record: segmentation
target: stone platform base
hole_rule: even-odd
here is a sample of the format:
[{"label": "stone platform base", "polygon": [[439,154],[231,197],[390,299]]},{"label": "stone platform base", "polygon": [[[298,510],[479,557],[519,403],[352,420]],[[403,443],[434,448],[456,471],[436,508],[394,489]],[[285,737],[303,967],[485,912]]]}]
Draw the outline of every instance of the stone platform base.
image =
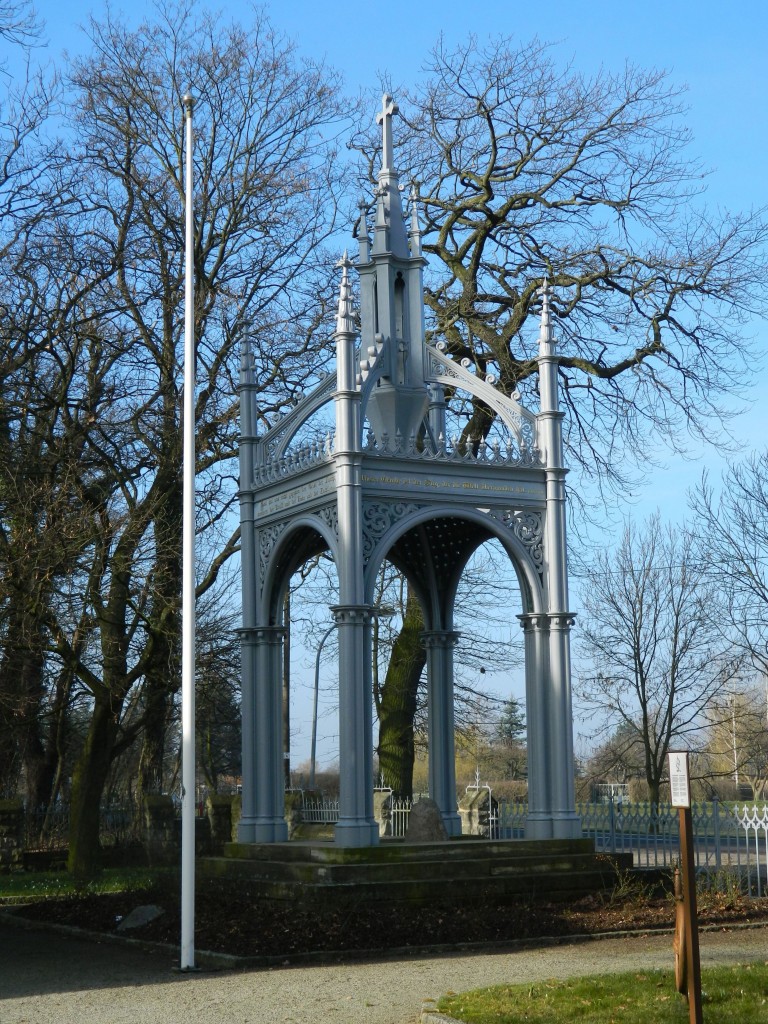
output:
[{"label": "stone platform base", "polygon": [[385,841],[373,848],[340,848],[329,842],[301,841],[272,844],[227,844],[224,856],[203,858],[197,863],[200,876],[248,880],[250,892],[260,897],[282,900],[332,900],[347,896],[372,900],[410,900],[427,902],[447,897],[469,899],[487,896],[509,900],[527,899],[570,900],[613,886],[617,871],[631,868],[631,855],[596,856],[591,840],[522,840],[492,841],[462,837],[439,843],[405,843],[401,841]]}]

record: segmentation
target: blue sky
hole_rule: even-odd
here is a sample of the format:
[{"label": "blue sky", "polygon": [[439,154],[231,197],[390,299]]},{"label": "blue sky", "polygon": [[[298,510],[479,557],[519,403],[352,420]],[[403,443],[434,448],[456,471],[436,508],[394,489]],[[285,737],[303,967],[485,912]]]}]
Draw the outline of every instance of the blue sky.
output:
[{"label": "blue sky", "polygon": [[[319,4],[314,0],[286,0],[281,4],[265,5],[274,25],[293,38],[302,54],[328,62],[343,72],[348,90],[378,88],[381,74],[389,77],[394,88],[414,82],[428,52],[442,32],[449,49],[474,33],[480,39],[507,34],[524,42],[535,36],[556,44],[555,57],[584,71],[619,70],[626,62],[669,70],[673,82],[687,88],[688,125],[695,136],[691,152],[712,171],[708,195],[712,204],[739,210],[768,203],[768,136],[765,111],[768,100],[768,12],[755,3],[725,6],[689,1],[630,5],[596,0],[588,4],[551,0],[547,5],[488,1],[482,4],[391,1],[385,4]],[[644,517],[658,507],[667,519],[683,518],[686,489],[695,483],[706,465],[717,478],[725,462],[710,449],[695,449],[691,460],[665,455],[666,469],[652,472],[645,487],[629,497],[619,514]],[[89,47],[78,26],[105,9],[103,4],[39,0],[36,6],[47,25],[48,55],[55,60],[65,48],[74,54]],[[731,425],[745,452],[764,445],[768,426],[768,404],[763,398],[768,385],[768,371],[763,371],[749,394],[753,409]],[[241,0],[232,0],[223,7],[211,2],[200,6],[224,11],[223,17],[247,23],[253,7]],[[153,4],[140,0],[125,5],[116,0],[113,10],[128,9],[130,22],[152,14]],[[768,329],[757,323],[753,333],[768,349]]]},{"label": "blue sky", "polygon": [[[768,136],[765,112],[768,99],[768,12],[759,4],[736,5],[728,18],[722,6],[692,1],[623,5],[600,0],[587,4],[554,0],[546,5],[524,5],[488,0],[483,4],[392,1],[386,4],[329,5],[307,0],[287,0],[283,4],[265,5],[275,26],[294,39],[301,52],[342,70],[348,90],[376,88],[382,75],[389,76],[394,87],[415,81],[427,54],[441,32],[449,48],[473,33],[482,39],[503,34],[525,41],[535,36],[556,44],[556,57],[585,71],[621,69],[625,61],[670,70],[672,81],[687,88],[688,124],[694,135],[693,151],[711,171],[709,194],[711,203],[739,210],[768,203]],[[667,468],[653,473],[646,487],[628,497],[627,514],[645,516],[659,505],[666,517],[676,519],[684,514],[686,488],[694,484],[705,464],[718,476],[725,462],[712,451],[693,449],[694,460],[665,457]],[[75,54],[89,45],[81,30],[91,12],[98,16],[105,4],[66,3],[39,0],[36,7],[47,25],[48,53],[55,60],[65,48]],[[768,425],[768,410],[761,398],[768,384],[768,370],[749,394],[754,408],[732,426],[746,451],[763,443]],[[208,2],[200,6],[224,11],[223,17],[247,23],[254,7],[243,0],[232,0],[224,7]],[[131,22],[152,14],[153,4],[142,0],[126,5],[116,2],[112,9],[128,11]],[[761,324],[754,326],[755,336],[768,336]]]}]

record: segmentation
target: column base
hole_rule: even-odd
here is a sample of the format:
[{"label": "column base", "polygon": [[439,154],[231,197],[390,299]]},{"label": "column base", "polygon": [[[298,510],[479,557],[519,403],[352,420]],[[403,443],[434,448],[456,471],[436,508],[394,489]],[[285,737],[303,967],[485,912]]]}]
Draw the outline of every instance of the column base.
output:
[{"label": "column base", "polygon": [[569,812],[559,813],[555,812],[550,814],[530,815],[526,818],[525,833],[525,839],[582,839],[582,825],[580,816]]},{"label": "column base", "polygon": [[582,824],[580,816],[572,812],[560,814],[555,814],[552,819],[552,837],[558,839],[574,839],[582,837]]},{"label": "column base", "polygon": [[534,814],[526,816],[525,831],[525,839],[540,840],[553,838],[553,823],[551,815],[538,814]]},{"label": "column base", "polygon": [[352,819],[340,820],[335,826],[334,835],[335,845],[348,848],[377,846],[379,842],[379,824],[374,820],[369,821]]},{"label": "column base", "polygon": [[447,834],[450,837],[462,836],[462,824],[460,814],[455,813],[442,813],[441,817]]},{"label": "column base", "polygon": [[239,843],[280,843],[288,841],[288,827],[285,819],[253,820],[240,820],[237,832]]}]

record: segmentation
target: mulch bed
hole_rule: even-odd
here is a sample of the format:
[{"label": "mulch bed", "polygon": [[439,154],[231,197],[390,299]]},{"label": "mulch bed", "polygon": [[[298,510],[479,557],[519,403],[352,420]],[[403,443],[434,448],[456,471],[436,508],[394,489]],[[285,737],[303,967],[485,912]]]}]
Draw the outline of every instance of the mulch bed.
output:
[{"label": "mulch bed", "polygon": [[[248,885],[221,881],[207,881],[198,887],[195,914],[196,948],[247,957],[298,957],[312,952],[347,953],[474,943],[502,943],[518,940],[668,928],[674,924],[674,906],[671,897],[642,894],[589,896],[572,903],[500,903],[490,897],[469,903],[444,901],[428,905],[339,901],[329,904],[304,902],[266,902],[250,895]],[[118,923],[139,905],[156,904],[164,909],[163,917],[125,934],[142,939],[178,944],[180,931],[179,893],[175,886],[129,893],[50,900],[22,908],[24,918],[73,925],[98,932],[115,932]],[[700,924],[730,925],[768,921],[768,899],[750,899],[729,894],[708,893],[701,901]]]}]

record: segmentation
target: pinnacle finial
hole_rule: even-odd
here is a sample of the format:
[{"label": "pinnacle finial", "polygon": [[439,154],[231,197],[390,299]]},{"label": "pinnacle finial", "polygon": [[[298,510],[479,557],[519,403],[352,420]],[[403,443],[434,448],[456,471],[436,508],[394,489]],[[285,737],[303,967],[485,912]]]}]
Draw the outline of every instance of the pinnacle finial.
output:
[{"label": "pinnacle finial", "polygon": [[418,205],[419,197],[418,184],[413,182],[409,196],[410,204],[410,223],[409,236],[411,247],[411,256],[417,256],[421,255],[421,229],[419,221]]},{"label": "pinnacle finial", "polygon": [[336,330],[336,334],[354,334],[354,319],[353,315],[351,287],[349,276],[349,270],[352,265],[345,250],[342,259],[335,265],[343,270],[340,285]]},{"label": "pinnacle finial", "polygon": [[368,211],[368,204],[362,196],[358,201],[359,217],[353,229],[353,237],[359,239],[368,237],[368,223],[367,219]]},{"label": "pinnacle finial", "polygon": [[382,124],[382,171],[391,170],[393,166],[393,149],[392,116],[400,112],[398,107],[391,95],[385,93],[382,98],[382,111],[376,115],[377,124]]},{"label": "pinnacle finial", "polygon": [[542,300],[542,305],[540,325],[540,347],[549,345],[554,346],[555,342],[552,325],[549,299],[550,293],[548,278],[545,276],[539,290]]},{"label": "pinnacle finial", "polygon": [[353,230],[353,237],[357,239],[359,248],[359,265],[364,265],[368,263],[370,252],[370,239],[368,233],[368,224],[367,219],[368,205],[362,196],[358,203],[359,211],[359,218]]},{"label": "pinnacle finial", "polygon": [[247,335],[243,337],[240,346],[240,361],[241,371],[244,375],[250,373],[252,366],[252,352],[250,339]]}]

